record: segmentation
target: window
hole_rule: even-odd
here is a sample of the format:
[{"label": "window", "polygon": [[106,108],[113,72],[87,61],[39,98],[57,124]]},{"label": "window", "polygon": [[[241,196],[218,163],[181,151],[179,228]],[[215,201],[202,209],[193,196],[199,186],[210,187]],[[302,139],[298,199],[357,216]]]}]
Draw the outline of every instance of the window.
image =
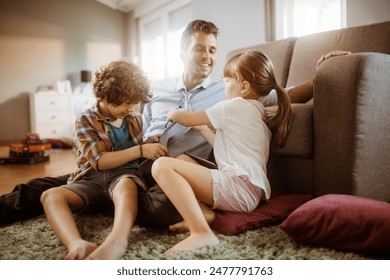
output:
[{"label": "window", "polygon": [[177,76],[182,72],[182,65],[180,57],[180,45],[181,35],[189,21],[192,19],[192,9],[190,1],[180,0],[171,3],[153,12],[141,17],[139,22],[141,49],[141,67],[151,80]]},{"label": "window", "polygon": [[339,29],[346,26],[346,0],[272,0],[271,4],[274,12],[274,20],[272,21],[274,25],[274,39],[280,39],[290,37],[297,37],[309,34],[330,30]]}]

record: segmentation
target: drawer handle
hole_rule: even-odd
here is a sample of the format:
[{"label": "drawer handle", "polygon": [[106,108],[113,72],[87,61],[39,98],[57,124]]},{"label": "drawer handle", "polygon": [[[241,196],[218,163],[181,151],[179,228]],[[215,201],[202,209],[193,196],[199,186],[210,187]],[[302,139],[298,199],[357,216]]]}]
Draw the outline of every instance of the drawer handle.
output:
[{"label": "drawer handle", "polygon": [[52,115],[50,119],[54,120],[55,118],[56,120],[56,116],[54,114],[53,117]]},{"label": "drawer handle", "polygon": [[54,100],[50,102],[50,105],[55,105],[55,101]]}]

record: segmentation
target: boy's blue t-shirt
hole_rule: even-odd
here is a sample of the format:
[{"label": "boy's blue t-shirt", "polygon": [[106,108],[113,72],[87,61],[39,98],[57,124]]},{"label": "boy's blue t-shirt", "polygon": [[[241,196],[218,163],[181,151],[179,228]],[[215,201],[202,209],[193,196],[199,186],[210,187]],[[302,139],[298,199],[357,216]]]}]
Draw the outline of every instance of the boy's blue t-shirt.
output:
[{"label": "boy's blue t-shirt", "polygon": [[[123,124],[121,127],[117,127],[110,124],[110,130],[109,137],[113,145],[113,150],[116,151],[123,150],[131,147],[134,146],[129,133],[128,126],[127,122],[123,122]],[[134,160],[123,165],[122,167],[131,169],[135,169],[139,167],[139,164],[137,160]]]}]

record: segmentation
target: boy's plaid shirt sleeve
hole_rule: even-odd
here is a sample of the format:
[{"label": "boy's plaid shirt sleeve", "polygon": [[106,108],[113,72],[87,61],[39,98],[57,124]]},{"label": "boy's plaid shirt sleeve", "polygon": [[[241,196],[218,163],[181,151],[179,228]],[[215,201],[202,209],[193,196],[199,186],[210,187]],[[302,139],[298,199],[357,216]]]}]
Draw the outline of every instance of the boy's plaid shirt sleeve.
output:
[{"label": "boy's plaid shirt sleeve", "polygon": [[78,152],[77,163],[79,168],[71,175],[72,181],[76,180],[93,169],[98,170],[98,160],[103,152],[111,151],[112,145],[108,135],[109,126],[105,124],[104,119],[97,114],[90,110],[88,110],[80,116],[76,122],[76,145]]}]

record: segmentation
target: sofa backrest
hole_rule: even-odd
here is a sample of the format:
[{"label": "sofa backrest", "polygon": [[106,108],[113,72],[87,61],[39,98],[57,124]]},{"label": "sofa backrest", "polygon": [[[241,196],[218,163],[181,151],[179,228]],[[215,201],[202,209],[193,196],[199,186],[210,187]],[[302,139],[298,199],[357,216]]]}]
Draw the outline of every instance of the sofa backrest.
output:
[{"label": "sofa backrest", "polygon": [[362,52],[376,52],[390,54],[390,21],[368,25],[347,28],[308,35],[300,37],[296,39],[292,56],[288,79],[286,85],[289,86],[299,85],[309,80],[314,78],[316,69],[316,63],[320,56],[334,50],[345,50],[353,53]]},{"label": "sofa backrest", "polygon": [[292,37],[285,39],[261,44],[239,49],[233,51],[228,54],[227,59],[236,54],[249,50],[259,50],[266,54],[270,58],[273,63],[277,82],[282,86],[286,86],[287,81],[288,77],[290,64],[296,38]]}]

